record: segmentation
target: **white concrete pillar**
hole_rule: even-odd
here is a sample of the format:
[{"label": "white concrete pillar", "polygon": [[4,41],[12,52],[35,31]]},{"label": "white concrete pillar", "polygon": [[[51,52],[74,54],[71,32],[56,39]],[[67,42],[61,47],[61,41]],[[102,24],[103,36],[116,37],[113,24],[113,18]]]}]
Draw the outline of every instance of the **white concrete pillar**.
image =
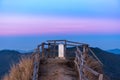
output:
[{"label": "white concrete pillar", "polygon": [[63,44],[59,44],[59,48],[58,51],[59,49],[58,53],[59,51],[58,57],[60,58],[64,58],[62,59],[66,58],[64,56],[64,45]]}]

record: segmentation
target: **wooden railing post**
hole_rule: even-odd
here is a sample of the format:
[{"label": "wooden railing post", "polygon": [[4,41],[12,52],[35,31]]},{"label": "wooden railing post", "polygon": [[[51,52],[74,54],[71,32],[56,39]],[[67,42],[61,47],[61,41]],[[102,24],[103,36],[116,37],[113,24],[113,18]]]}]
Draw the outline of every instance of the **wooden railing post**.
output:
[{"label": "wooden railing post", "polygon": [[66,46],[67,42],[65,39],[64,51],[64,55],[66,59],[67,55],[67,50],[66,52],[67,48],[67,44]]},{"label": "wooden railing post", "polygon": [[48,43],[48,57],[50,57],[50,51],[51,53],[50,47],[50,43]]},{"label": "wooden railing post", "polygon": [[35,52],[33,58],[34,67],[32,80],[38,80],[39,76],[39,69],[40,59],[40,55],[39,51],[40,53],[39,49],[40,51],[39,47],[38,47]]},{"label": "wooden railing post", "polygon": [[42,57],[45,57],[44,47],[44,43],[42,43]]},{"label": "wooden railing post", "polygon": [[55,57],[56,51],[56,41],[54,41],[54,46],[53,53],[53,57]]},{"label": "wooden railing post", "polygon": [[88,50],[88,45],[83,45],[83,55],[85,59],[85,61],[88,57],[88,52],[89,48]]},{"label": "wooden railing post", "polygon": [[79,76],[79,80],[83,80],[84,73],[83,72],[84,60],[83,51],[82,53],[78,47],[77,46],[77,50],[76,57],[78,61],[78,63],[76,64],[78,67]]},{"label": "wooden railing post", "polygon": [[103,80],[103,74],[101,74],[100,73],[99,78],[98,80]]}]

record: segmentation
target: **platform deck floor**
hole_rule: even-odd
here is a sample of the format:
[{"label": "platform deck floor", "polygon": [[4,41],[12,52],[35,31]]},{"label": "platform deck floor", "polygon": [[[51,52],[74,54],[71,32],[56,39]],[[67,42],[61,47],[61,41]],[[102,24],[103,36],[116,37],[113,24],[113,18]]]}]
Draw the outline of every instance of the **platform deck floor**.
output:
[{"label": "platform deck floor", "polygon": [[74,62],[70,60],[62,59],[48,58],[49,59],[45,59],[41,61],[40,66],[39,76],[39,80],[78,80],[78,76],[76,71],[74,67]]}]

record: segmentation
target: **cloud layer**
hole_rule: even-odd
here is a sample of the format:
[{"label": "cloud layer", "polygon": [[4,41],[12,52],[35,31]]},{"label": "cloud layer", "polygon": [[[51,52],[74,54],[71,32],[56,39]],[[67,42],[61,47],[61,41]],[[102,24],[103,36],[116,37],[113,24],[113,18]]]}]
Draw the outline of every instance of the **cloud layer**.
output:
[{"label": "cloud layer", "polygon": [[106,19],[90,18],[69,18],[53,17],[55,18],[51,17],[42,17],[44,16],[40,17],[36,16],[37,17],[33,16],[4,16],[2,17],[1,15],[0,24],[0,35],[32,35],[36,34],[40,35],[47,34],[64,34],[62,33],[69,34],[120,34],[119,29],[120,31],[120,23],[119,25],[120,20],[112,19]]}]

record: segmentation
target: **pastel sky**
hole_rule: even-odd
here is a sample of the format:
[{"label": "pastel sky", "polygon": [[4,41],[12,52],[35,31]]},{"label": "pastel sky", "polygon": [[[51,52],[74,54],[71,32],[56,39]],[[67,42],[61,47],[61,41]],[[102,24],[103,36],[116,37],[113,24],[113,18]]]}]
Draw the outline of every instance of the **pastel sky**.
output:
[{"label": "pastel sky", "polygon": [[[101,48],[103,49],[120,48],[120,1],[118,0],[18,0],[0,0],[0,44],[2,44],[2,46],[0,46],[0,49],[31,49],[41,42],[48,39],[67,39],[72,40],[85,42],[91,44],[92,46],[96,46]],[[111,46],[106,46],[110,43],[112,43]],[[21,43],[25,45],[22,47]],[[102,46],[102,44],[107,44],[104,46]],[[27,38],[24,40],[25,36]],[[31,42],[35,41],[35,43]],[[20,42],[20,44],[18,43],[16,42]],[[47,37],[42,37],[45,36]]]}]

